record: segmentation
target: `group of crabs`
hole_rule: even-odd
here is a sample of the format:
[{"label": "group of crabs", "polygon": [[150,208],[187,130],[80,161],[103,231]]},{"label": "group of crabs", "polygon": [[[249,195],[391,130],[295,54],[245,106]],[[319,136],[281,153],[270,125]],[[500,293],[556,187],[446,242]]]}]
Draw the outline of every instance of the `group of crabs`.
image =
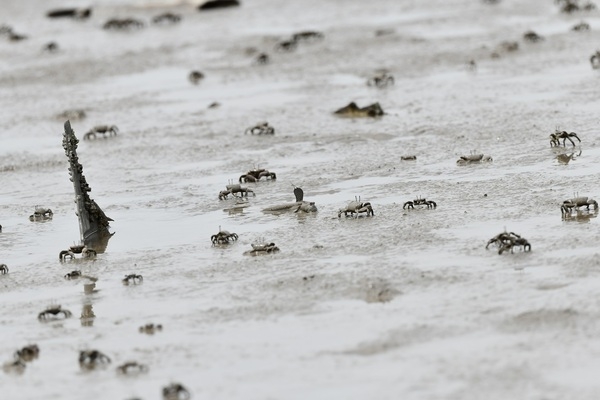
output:
[{"label": "group of crabs", "polygon": [[[8,373],[15,373],[19,374],[25,371],[27,364],[40,357],[40,349],[35,343],[14,351],[13,360],[8,362],[3,365],[3,370]],[[98,368],[107,367],[112,361],[110,357],[97,350],[80,350],[78,358],[78,362],[82,370],[93,370]],[[187,399],[191,398],[189,390],[179,383],[173,383],[162,388],[163,399]],[[116,368],[118,374],[131,376],[149,372],[149,368],[144,364],[133,361],[129,361],[122,364]]]},{"label": "group of crabs", "polygon": [[[497,244],[499,254],[509,250],[513,253],[515,247],[518,247],[527,252],[531,250],[531,244],[524,238],[513,232],[508,232],[504,231],[493,237],[487,242],[486,249],[492,244]],[[561,212],[563,219],[571,219],[575,211],[579,217],[583,206],[588,214],[591,207],[594,214],[598,212],[598,202],[595,200],[586,196],[581,196],[575,195],[573,198],[563,201],[561,208]],[[557,128],[554,133],[549,134],[550,144],[551,147],[559,147],[561,138],[563,142],[562,145],[566,148],[566,141],[569,140],[574,147],[575,143],[571,138],[576,138],[580,144],[581,140],[576,132],[568,132]]]},{"label": "group of crabs", "polygon": [[[240,184],[230,184],[226,186],[226,190],[219,192],[219,200],[226,200],[229,195],[247,197],[249,192],[256,196],[253,190],[241,186],[241,182],[258,182],[262,178],[276,180],[276,174],[264,169],[254,169],[239,177]],[[502,232],[490,240],[486,246],[486,250],[492,242],[498,245],[500,254],[508,250],[512,253],[515,247],[522,247],[524,251],[530,251],[531,246],[527,240],[512,232]],[[589,212],[591,206],[593,213],[598,211],[598,202],[590,197],[576,195],[572,198],[564,201],[561,206],[561,213],[564,219],[570,218],[574,211],[579,215],[583,206]],[[358,217],[362,214],[369,216],[375,216],[371,203],[361,201],[358,197],[353,201],[349,202],[347,206],[339,210],[338,219],[341,215]],[[574,132],[557,130],[550,134],[550,147],[559,147],[562,139],[562,145],[566,147],[566,140],[570,141],[573,146],[575,146],[574,138],[581,142],[579,136]],[[211,236],[212,245],[225,245],[230,244],[238,240],[238,234],[220,229],[218,233]],[[418,197],[415,200],[404,202],[403,209],[413,209],[417,207],[424,207],[428,209],[437,209],[437,202]],[[252,250],[243,253],[251,255],[268,254],[280,250],[273,242],[266,244],[252,244]],[[473,154],[461,157],[456,163],[460,165],[492,161],[492,157],[481,154]],[[301,210],[300,206],[296,211]]]},{"label": "group of crabs", "polygon": [[[3,364],[3,370],[8,373],[15,373],[20,374],[24,372],[28,362],[38,358],[40,351],[37,344],[31,344],[16,351],[12,360]],[[78,361],[82,370],[90,370],[107,367],[111,362],[110,357],[95,349],[89,350],[80,350]],[[72,312],[61,307],[61,305],[51,305],[39,313],[37,317],[40,322],[45,323],[53,321],[65,320],[72,317]],[[148,372],[148,367],[135,361],[128,361],[116,368],[117,373],[125,375],[135,375]],[[173,384],[162,389],[165,398],[172,398],[167,395],[178,393],[184,396],[190,394],[181,384]],[[149,323],[139,327],[139,332],[145,334],[152,335],[163,330],[161,324]],[[126,276],[122,281],[124,285],[128,285],[132,284],[137,285],[143,283],[143,278],[141,275],[131,274]],[[65,275],[65,279],[74,279],[86,277],[95,281],[95,278],[89,277],[81,274],[81,271],[76,270]]]},{"label": "group of crabs", "polygon": [[[276,174],[265,169],[254,169],[240,176],[238,180],[240,183],[235,184],[231,183],[226,186],[226,190],[220,192],[218,196],[220,200],[227,200],[229,195],[242,197],[247,197],[250,192],[254,197],[256,192],[240,185],[243,182],[258,182],[263,178],[272,180],[276,180]],[[344,214],[345,217],[352,216],[356,218],[363,214],[368,217],[374,215],[373,207],[370,202],[362,202],[359,196],[338,211],[338,219]],[[304,202],[302,198],[302,190],[295,187],[296,201],[297,202],[281,206],[275,207],[276,210],[295,209],[295,212],[301,211],[308,212],[313,212],[317,210],[313,203]],[[237,241],[239,237],[236,233],[223,230],[219,227],[219,232],[211,236],[211,242],[215,245],[227,245]],[[274,253],[280,250],[274,243],[260,243],[258,244],[251,244],[252,250],[246,251],[244,255],[258,255]],[[429,209],[435,209],[438,203],[419,197],[417,199],[404,203],[403,209],[412,209],[423,206]]]}]

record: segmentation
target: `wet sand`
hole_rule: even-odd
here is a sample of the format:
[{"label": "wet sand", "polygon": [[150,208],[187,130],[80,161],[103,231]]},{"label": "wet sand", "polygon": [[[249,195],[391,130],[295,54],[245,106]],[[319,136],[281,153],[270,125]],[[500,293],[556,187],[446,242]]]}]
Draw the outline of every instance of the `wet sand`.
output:
[{"label": "wet sand", "polygon": [[[107,1],[97,5],[88,21],[46,20],[44,11],[65,5],[59,1],[27,3],[6,1],[3,21],[30,38],[14,44],[0,37],[0,225],[0,259],[11,271],[0,277],[0,363],[11,360],[14,351],[35,342],[41,353],[21,375],[0,374],[2,393],[12,399],[160,398],[161,388],[174,381],[187,386],[193,398],[504,399],[594,399],[599,387],[591,375],[598,366],[597,292],[600,282],[597,215],[562,221],[559,205],[576,194],[598,198],[598,74],[588,63],[599,39],[600,11],[561,14],[552,1],[503,1],[496,5],[473,1],[336,2],[305,1],[289,4],[266,0],[248,1],[238,8],[200,14],[190,4]],[[92,262],[59,263],[58,252],[80,240],[62,141],[63,110],[85,108],[88,117],[71,123],[79,139],[96,124],[115,124],[121,130],[115,138],[80,142],[78,153],[95,200],[114,221],[107,251]],[[218,201],[218,191],[256,165],[277,173],[277,181],[244,184],[256,192],[242,212],[228,213],[235,200]],[[498,255],[495,249],[485,250],[487,240],[506,229],[523,235],[532,244],[532,252]],[[293,201],[292,185],[300,186],[319,210],[315,215],[262,213],[263,208]],[[352,101],[362,107],[378,101],[387,115],[374,119],[339,118],[332,113]],[[274,51],[275,44],[302,30],[321,30],[325,37],[286,54]],[[109,368],[82,372],[76,358],[82,349],[98,349],[113,359]],[[338,211],[357,196],[373,205],[374,218],[338,219]],[[134,32],[106,32],[100,27],[114,16],[141,18],[147,27]],[[556,127],[577,132],[583,143],[576,149],[550,147],[548,136]],[[36,316],[50,304],[60,304],[74,315],[64,321],[40,323]],[[115,367],[131,359],[148,365],[149,372],[136,377],[119,377]],[[276,243],[281,252],[263,258],[242,255],[260,240]],[[220,228],[239,234],[239,240],[228,247],[213,247],[209,238]],[[152,17],[166,10],[182,14],[181,24],[161,27],[149,25]],[[95,292],[84,294],[83,281],[62,278],[75,268],[98,279]],[[382,90],[365,85],[383,67],[395,77],[395,85]],[[276,130],[274,137],[243,135],[246,128],[266,119]],[[474,151],[494,157],[492,163],[458,166],[455,160]],[[27,219],[37,205],[53,209],[53,221],[35,224]],[[437,202],[437,209],[403,210],[403,204],[420,196]],[[247,48],[270,54],[271,64],[256,66]],[[144,284],[124,286],[120,280],[129,273],[143,274]],[[141,335],[137,328],[150,322],[163,324],[162,332]],[[528,44],[521,36],[532,29],[546,40]],[[51,40],[60,44],[57,54],[42,53],[41,47]],[[503,41],[517,41],[520,49],[511,53],[498,48]],[[571,27],[584,19],[592,26],[589,32],[572,32]],[[195,68],[206,75],[196,86],[186,76]],[[401,156],[415,154],[417,161],[400,161]],[[561,154],[576,154],[566,165]]]}]

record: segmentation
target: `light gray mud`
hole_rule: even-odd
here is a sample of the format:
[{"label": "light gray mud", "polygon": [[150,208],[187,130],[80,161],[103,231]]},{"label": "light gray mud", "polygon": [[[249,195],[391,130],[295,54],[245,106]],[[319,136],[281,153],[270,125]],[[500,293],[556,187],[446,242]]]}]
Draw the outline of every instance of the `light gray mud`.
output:
[{"label": "light gray mud", "polygon": [[[22,375],[0,374],[1,395],[11,399],[156,398],[168,382],[182,382],[195,398],[498,399],[594,399],[600,387],[592,373],[598,369],[600,260],[597,218],[562,221],[559,205],[575,193],[598,198],[598,73],[588,64],[599,38],[599,11],[562,15],[552,1],[503,1],[496,6],[477,1],[301,1],[247,0],[242,7],[202,14],[185,4],[114,1],[96,4],[90,21],[47,20],[43,13],[63,2],[6,0],[0,21],[31,37],[16,44],[0,39],[0,247],[0,259],[11,271],[0,277],[0,362],[11,360],[14,350],[37,342],[41,354]],[[58,253],[79,239],[66,158],[61,147],[63,119],[55,115],[72,108],[85,108],[87,119],[71,121],[78,138],[97,124],[116,124],[121,132],[114,138],[80,142],[78,153],[97,203],[115,220],[108,250],[93,262],[59,263]],[[242,212],[225,212],[235,201],[218,201],[218,192],[257,164],[277,173],[277,181],[246,185],[256,192]],[[107,32],[100,28],[109,17],[130,16],[146,21],[166,9],[181,13],[184,21],[173,27],[150,26],[135,32]],[[488,239],[505,229],[521,234],[533,244],[531,253],[502,254],[484,248]],[[292,185],[300,186],[320,210],[314,215],[262,213],[262,208],[293,201]],[[557,125],[582,137],[581,154],[566,164],[556,157],[570,149],[550,148],[548,136]],[[352,101],[362,107],[377,101],[387,114],[379,119],[336,118],[332,112]],[[324,40],[300,45],[294,53],[276,53],[272,46],[299,30],[324,31]],[[99,349],[114,360],[108,369],[82,373],[76,360],[80,349]],[[373,204],[375,218],[337,219],[337,211],[356,196]],[[40,323],[35,316],[50,303],[60,304],[75,316],[62,322]],[[130,359],[149,365],[149,373],[130,379],[117,376],[115,367]],[[257,240],[274,241],[282,252],[262,258],[241,255]],[[382,91],[368,86],[366,81],[383,67],[395,76],[395,85]],[[96,291],[85,295],[82,282],[62,279],[73,268],[98,278]],[[220,227],[239,234],[239,240],[227,248],[211,247],[210,238]],[[493,156],[493,163],[458,167],[455,160],[473,150]],[[277,130],[273,137],[244,135],[244,129],[266,119]],[[37,204],[54,210],[53,221],[35,224],[27,219]],[[438,202],[437,209],[402,210],[402,204],[419,196]],[[249,46],[271,54],[271,64],[254,65]],[[143,285],[123,287],[121,279],[130,272],[144,275]],[[138,333],[139,325],[161,323],[164,330],[151,336]],[[525,43],[521,37],[530,28],[546,38],[542,43]],[[190,85],[186,75],[194,68],[206,73],[199,85]],[[41,46],[54,39],[61,47],[57,54],[42,54]],[[519,41],[517,52],[497,50],[502,41]],[[590,32],[569,31],[582,18],[591,24]],[[399,156],[413,154],[418,160],[404,163]]]}]

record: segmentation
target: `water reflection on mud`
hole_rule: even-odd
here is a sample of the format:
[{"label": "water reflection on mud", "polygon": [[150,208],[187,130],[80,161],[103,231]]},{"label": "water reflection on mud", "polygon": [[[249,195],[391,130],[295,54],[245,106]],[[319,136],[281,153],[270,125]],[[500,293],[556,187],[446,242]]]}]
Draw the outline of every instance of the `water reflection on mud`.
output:
[{"label": "water reflection on mud", "polygon": [[90,301],[90,303],[87,303],[87,302],[83,304],[80,319],[82,328],[83,327],[92,327],[94,323],[94,318],[95,320],[96,316],[93,309],[93,305]]},{"label": "water reflection on mud", "polygon": [[577,157],[581,156],[582,152],[581,148],[577,153],[573,152],[567,153],[562,153],[557,155],[556,158],[559,164],[567,165],[569,162],[577,159]]},{"label": "water reflection on mud", "polygon": [[598,210],[578,210],[573,213],[562,214],[562,220],[571,222],[573,221],[583,223],[589,223],[590,221],[598,216]]}]

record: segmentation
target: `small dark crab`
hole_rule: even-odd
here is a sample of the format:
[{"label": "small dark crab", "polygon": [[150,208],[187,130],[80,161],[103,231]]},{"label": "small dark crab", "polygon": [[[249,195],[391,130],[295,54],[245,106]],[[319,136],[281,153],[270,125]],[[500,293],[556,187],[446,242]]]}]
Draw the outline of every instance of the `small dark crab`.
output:
[{"label": "small dark crab", "polygon": [[435,209],[437,206],[436,202],[428,200],[427,199],[418,197],[418,198],[412,201],[408,201],[403,205],[403,209],[409,208],[410,209],[414,209],[416,205],[417,206],[423,206],[423,205],[427,207],[427,209]]},{"label": "small dark crab", "polygon": [[561,213],[564,215],[571,215],[573,210],[578,211],[580,207],[586,207],[586,210],[589,210],[591,205],[593,208],[593,210],[598,210],[598,202],[591,198],[584,196],[579,196],[564,201],[561,207]]},{"label": "small dark crab", "polygon": [[588,2],[584,4],[580,4],[578,0],[555,0],[555,4],[558,4],[561,12],[569,14],[579,11],[590,11],[596,9],[596,5],[592,2]]},{"label": "small dark crab", "polygon": [[71,317],[72,313],[68,310],[62,309],[60,305],[53,305],[38,314],[38,320],[42,321],[46,321],[50,318],[54,319],[58,319],[61,313],[64,319]]},{"label": "small dark crab", "polygon": [[200,81],[204,79],[204,77],[205,77],[203,73],[197,70],[194,70],[190,72],[188,76],[188,79],[192,84],[197,85]]},{"label": "small dark crab", "polygon": [[125,375],[134,375],[148,372],[149,368],[145,365],[137,362],[127,362],[117,367],[117,372],[122,374]]},{"label": "small dark crab", "polygon": [[124,275],[126,276],[122,279],[122,283],[125,285],[131,285],[129,284],[137,285],[142,283],[143,281],[143,277],[142,275],[134,274],[130,274],[128,275]]},{"label": "small dark crab", "polygon": [[59,254],[59,260],[62,262],[66,261],[67,258],[70,258],[71,260],[75,259],[75,254],[81,254],[81,259],[93,259],[97,256],[97,252],[95,250],[87,248],[87,246],[81,244],[77,245],[70,246],[69,250],[62,250]]},{"label": "small dark crab", "polygon": [[372,209],[371,203],[367,202],[362,203],[358,196],[354,201],[349,202],[347,206],[339,210],[338,215],[339,219],[343,213],[347,218],[348,214],[357,218],[358,218],[361,213],[366,213],[367,218],[369,215],[374,216],[373,207]]},{"label": "small dark crab", "polygon": [[219,227],[219,232],[216,234],[211,236],[211,240],[213,244],[213,245],[220,244],[218,245],[225,244],[230,244],[230,243],[238,240],[238,235],[235,233],[230,233],[229,231],[223,230]]},{"label": "small dark crab", "polygon": [[291,52],[295,50],[298,46],[298,41],[291,39],[293,40],[286,40],[278,42],[274,47],[275,51],[280,52]]},{"label": "small dark crab", "polygon": [[268,122],[264,121],[256,124],[255,126],[247,128],[244,133],[247,134],[249,133],[253,135],[274,135],[275,133],[275,129],[271,126],[270,126]]},{"label": "small dark crab", "polygon": [[581,32],[588,31],[591,29],[589,23],[585,22],[580,22],[572,27],[571,30],[577,32]]},{"label": "small dark crab", "polygon": [[53,217],[53,213],[51,209],[38,207],[36,205],[36,207],[33,214],[29,216],[29,220],[33,222],[41,222],[51,220]]},{"label": "small dark crab", "polygon": [[112,136],[116,136],[119,132],[118,126],[112,125],[99,125],[94,127],[83,136],[83,140],[91,140],[96,139],[97,135],[101,135],[105,138]]},{"label": "small dark crab", "polygon": [[493,160],[491,156],[482,154],[469,154],[471,155],[460,156],[460,157],[457,161],[457,165],[464,165],[481,163],[486,162],[492,162]]},{"label": "small dark crab", "polygon": [[600,51],[596,51],[590,58],[590,62],[593,69],[600,69]]},{"label": "small dark crab", "polygon": [[161,25],[169,25],[178,23],[182,20],[180,15],[169,12],[166,12],[153,17],[152,21],[154,24]]},{"label": "small dark crab", "polygon": [[82,350],[80,352],[78,361],[82,369],[93,369],[99,366],[104,366],[112,362],[109,357],[97,350]]},{"label": "small dark crab", "polygon": [[20,360],[24,362],[30,362],[39,357],[39,347],[35,344],[31,344],[33,345],[26,346],[14,352],[14,357],[16,360]]},{"label": "small dark crab", "polygon": [[147,334],[152,335],[156,332],[162,331],[162,325],[160,324],[149,323],[145,325],[140,327],[139,328],[139,332]]},{"label": "small dark crab", "polygon": [[495,236],[487,242],[486,247],[487,250],[490,244],[497,244],[498,247],[501,247],[504,243],[509,241],[514,237],[520,237],[520,236],[512,232],[507,232],[505,231]]},{"label": "small dark crab", "polygon": [[227,199],[230,194],[234,196],[235,197],[237,193],[241,193],[241,197],[247,197],[248,193],[252,193],[253,196],[255,196],[255,192],[250,189],[243,187],[239,184],[228,184],[230,185],[226,185],[226,190],[220,192],[219,195],[219,200],[223,200]]},{"label": "small dark crab", "polygon": [[59,45],[55,42],[49,42],[43,46],[42,49],[43,52],[52,53],[56,53],[59,49]]},{"label": "small dark crab", "polygon": [[487,242],[486,248],[487,250],[490,244],[496,244],[499,249],[498,254],[501,254],[506,251],[510,250],[512,254],[514,251],[514,247],[522,247],[524,251],[530,251],[531,247],[530,243],[524,238],[517,234],[513,232],[507,232],[505,231],[495,236]]},{"label": "small dark crab", "polygon": [[240,183],[245,182],[254,182],[258,181],[262,178],[276,180],[276,174],[265,169],[256,169],[248,171],[246,174],[240,176],[239,181]]},{"label": "small dark crab", "polygon": [[564,140],[563,141],[563,146],[566,146],[566,140],[569,140],[575,147],[575,142],[570,138],[575,137],[581,144],[581,140],[575,132],[559,131],[561,130],[556,129],[555,132],[549,135],[551,147],[556,147],[560,146],[560,139]]},{"label": "small dark crab", "polygon": [[296,42],[306,41],[307,42],[311,42],[321,40],[324,38],[324,34],[322,32],[316,31],[299,31],[301,32],[294,33],[292,36],[292,40]]},{"label": "small dark crab", "polygon": [[279,248],[274,244],[276,243],[263,243],[259,244],[251,244],[253,250],[249,250],[243,253],[245,255],[255,256],[262,255],[270,254],[272,253],[279,252]]},{"label": "small dark crab", "polygon": [[373,86],[381,89],[389,86],[393,86],[395,82],[394,77],[386,72],[382,72],[368,80],[367,83],[368,86]]},{"label": "small dark crab", "polygon": [[524,40],[532,43],[536,43],[544,40],[544,38],[533,31],[528,31],[522,35]]},{"label": "small dark crab", "polygon": [[260,53],[255,57],[254,62],[257,65],[265,65],[269,64],[270,60],[270,58],[268,54],[266,53]]},{"label": "small dark crab", "polygon": [[111,18],[103,25],[103,29],[108,30],[115,30],[128,31],[136,29],[140,29],[144,28],[144,24],[142,21],[132,18],[121,18],[123,19],[115,18]]},{"label": "small dark crab", "polygon": [[178,383],[173,383],[168,386],[163,387],[162,391],[163,395],[163,400],[187,400],[191,399],[191,395],[187,388],[185,388],[182,384]]},{"label": "small dark crab", "polygon": [[7,265],[5,264],[0,264],[0,274],[7,274],[9,271],[9,269]]},{"label": "small dark crab", "polygon": [[497,253],[501,254],[505,251],[510,250],[513,254],[515,246],[516,247],[522,247],[524,251],[529,252],[527,251],[531,251],[531,246],[529,242],[524,238],[520,237],[516,237],[502,245]]},{"label": "small dark crab", "polygon": [[74,279],[78,279],[82,277],[82,272],[79,270],[74,270],[64,275],[64,277],[65,279],[70,280]]}]

